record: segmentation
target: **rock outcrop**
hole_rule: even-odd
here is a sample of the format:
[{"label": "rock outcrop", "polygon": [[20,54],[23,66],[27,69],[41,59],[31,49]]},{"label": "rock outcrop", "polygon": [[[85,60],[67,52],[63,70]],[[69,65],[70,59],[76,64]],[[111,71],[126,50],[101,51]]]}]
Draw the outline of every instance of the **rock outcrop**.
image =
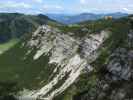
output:
[{"label": "rock outcrop", "polygon": [[106,73],[105,74],[102,70],[100,73],[102,73],[102,76],[99,78],[96,79],[98,80],[96,86],[92,89],[96,90],[91,97],[89,93],[85,93],[81,98],[83,98],[79,100],[132,100],[133,98],[133,94],[132,96],[133,90],[132,92],[133,83],[132,85],[133,77],[133,52],[132,47],[133,41],[133,33],[131,30],[128,34],[128,38],[124,40],[126,45],[118,47],[114,51],[110,56],[104,68],[105,68]]},{"label": "rock outcrop", "polygon": [[[34,60],[35,61],[44,55],[48,55],[49,57],[49,64],[53,64],[56,65],[53,71],[52,76],[53,76],[52,80],[45,85],[41,88],[32,92],[31,92],[26,96],[29,98],[38,99],[36,98],[47,100],[52,100],[54,97],[59,95],[60,94],[73,84],[80,75],[82,74],[83,70],[87,68],[89,72],[93,70],[93,67],[89,64],[92,62],[98,57],[99,53],[98,49],[100,48],[102,43],[108,38],[108,32],[104,31],[101,32],[93,35],[91,35],[88,37],[84,37],[84,39],[80,40],[73,37],[68,34],[61,33],[58,29],[50,27],[50,26],[45,25],[43,26],[38,28],[38,29],[33,35],[31,39],[27,44],[30,49],[31,50],[37,49],[36,50],[36,52],[33,58]],[[26,51],[29,52],[26,54],[28,54],[33,51]]]}]

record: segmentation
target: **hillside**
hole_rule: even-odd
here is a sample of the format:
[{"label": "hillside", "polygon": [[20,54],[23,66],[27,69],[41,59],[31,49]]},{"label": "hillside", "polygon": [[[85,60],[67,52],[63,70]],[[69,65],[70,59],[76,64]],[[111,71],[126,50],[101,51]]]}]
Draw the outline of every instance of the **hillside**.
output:
[{"label": "hillside", "polygon": [[54,23],[53,24],[57,23],[55,21],[48,18],[47,16],[43,15],[27,15],[16,13],[0,13],[0,43],[6,42],[10,40],[10,39],[19,38],[25,34],[27,34],[32,32],[36,30],[38,26],[43,25],[41,24],[45,24],[48,23],[46,24],[52,23],[50,24]]},{"label": "hillside", "polygon": [[[129,17],[125,17],[118,19],[103,20],[91,21],[80,23],[76,25],[64,26],[57,26],[45,25],[38,27],[34,33],[27,34],[21,39],[22,40],[9,50],[0,56],[0,77],[1,83],[15,83],[15,88],[20,87],[17,89],[22,91],[17,97],[21,100],[42,100],[40,99],[49,100],[111,100],[120,100],[132,98],[132,64],[133,56],[132,58],[133,40],[133,17],[131,16]],[[11,84],[8,88],[12,86]]]},{"label": "hillside", "polygon": [[11,40],[5,43],[0,44],[0,54],[4,53],[5,52],[15,45],[15,44],[19,42],[19,40],[17,39],[11,39]]}]

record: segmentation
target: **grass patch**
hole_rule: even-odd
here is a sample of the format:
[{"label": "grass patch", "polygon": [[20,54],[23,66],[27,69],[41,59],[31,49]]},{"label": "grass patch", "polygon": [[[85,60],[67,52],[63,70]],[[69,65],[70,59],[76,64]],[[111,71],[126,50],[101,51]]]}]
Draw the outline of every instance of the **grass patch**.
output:
[{"label": "grass patch", "polygon": [[13,39],[5,43],[0,44],[0,54],[1,54],[8,50],[12,47],[17,43],[18,43],[19,40],[17,39]]}]

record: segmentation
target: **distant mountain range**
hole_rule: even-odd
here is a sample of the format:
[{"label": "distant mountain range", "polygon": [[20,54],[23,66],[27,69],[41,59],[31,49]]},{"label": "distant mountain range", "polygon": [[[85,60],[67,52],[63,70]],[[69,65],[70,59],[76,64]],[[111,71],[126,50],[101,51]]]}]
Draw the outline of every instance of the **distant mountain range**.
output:
[{"label": "distant mountain range", "polygon": [[95,20],[103,18],[106,16],[112,16],[114,18],[118,18],[128,16],[128,14],[126,13],[116,12],[116,13],[102,14],[87,13],[77,14],[79,15],[74,15],[60,14],[46,14],[49,18],[53,19],[64,24],[72,24],[81,22],[89,20]]}]

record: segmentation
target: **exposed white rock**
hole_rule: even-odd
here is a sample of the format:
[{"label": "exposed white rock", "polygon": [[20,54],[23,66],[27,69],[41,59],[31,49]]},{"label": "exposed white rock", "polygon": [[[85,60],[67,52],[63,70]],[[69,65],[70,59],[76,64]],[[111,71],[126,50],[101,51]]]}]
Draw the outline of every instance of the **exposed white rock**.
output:
[{"label": "exposed white rock", "polygon": [[[51,28],[50,26],[45,25],[43,26],[38,28],[38,30],[33,34],[32,39],[28,42],[28,46],[30,46],[30,48],[35,48],[37,49],[36,53],[33,58],[35,61],[43,55],[47,55],[50,53],[49,58],[50,56],[49,64],[55,64],[57,65],[53,71],[53,78],[50,82],[40,89],[33,91],[35,92],[31,92],[26,96],[33,98],[30,100],[35,100],[38,98],[40,98],[46,100],[51,100],[56,96],[60,94],[67,89],[70,85],[74,83],[75,81],[79,76],[82,72],[84,70],[87,68],[88,71],[92,71],[93,68],[91,67],[89,63],[90,63],[96,59],[99,53],[97,50],[108,36],[107,37],[107,32],[103,31],[101,33],[97,34],[91,35],[83,40],[78,40],[72,37],[67,34],[61,34],[59,30]],[[82,49],[80,53],[77,52],[80,46]],[[62,84],[58,85],[61,81],[63,81]],[[57,73],[57,68],[59,69]],[[56,86],[56,88],[52,88]],[[65,77],[65,81],[64,79]]]},{"label": "exposed white rock", "polygon": [[81,59],[79,55],[76,55],[72,58],[71,58],[67,65],[63,67],[62,71],[61,69],[57,76],[55,76],[55,78],[48,84],[41,89],[36,93],[32,95],[33,97],[37,98],[39,96],[41,97],[42,95],[42,97],[48,93],[53,87],[53,86],[57,85],[60,80],[64,77],[65,77],[66,73],[70,73],[68,76],[68,77],[65,81],[60,87],[55,90],[54,90],[47,96],[45,97],[49,100],[53,98],[53,97],[61,93],[67,88],[77,79],[81,72],[84,67],[87,63],[85,60]]},{"label": "exposed white rock", "polygon": [[100,47],[100,46],[103,42],[104,40],[108,38],[109,34],[109,32],[103,31],[102,32],[98,34],[94,34],[89,36],[91,38],[87,38],[87,36],[82,42],[80,45],[82,46],[80,46],[81,50],[81,56],[86,59],[89,61],[87,62],[91,62],[95,60],[99,54],[97,51],[98,47]]}]

